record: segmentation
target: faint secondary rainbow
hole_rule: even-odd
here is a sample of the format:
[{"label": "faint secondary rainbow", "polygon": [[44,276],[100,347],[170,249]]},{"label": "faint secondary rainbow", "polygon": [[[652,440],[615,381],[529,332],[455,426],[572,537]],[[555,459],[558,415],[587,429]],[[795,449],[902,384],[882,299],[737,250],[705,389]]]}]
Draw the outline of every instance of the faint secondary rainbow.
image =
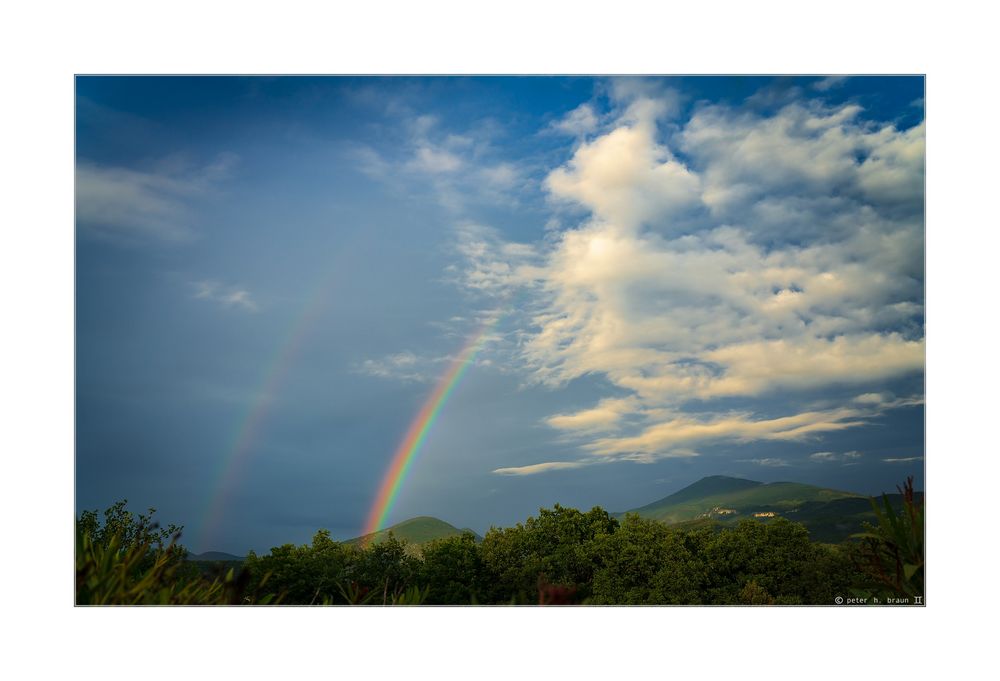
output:
[{"label": "faint secondary rainbow", "polygon": [[222,461],[218,480],[212,487],[213,492],[201,531],[201,541],[202,551],[212,547],[219,539],[219,530],[231,497],[244,469],[254,442],[259,434],[270,404],[284,381],[308,333],[323,307],[326,297],[322,289],[305,307],[281,341],[271,361],[264,364],[264,369],[250,408],[239,423],[231,445]]},{"label": "faint secondary rainbow", "polygon": [[366,537],[380,530],[392,510],[402,485],[416,457],[426,440],[427,436],[452,392],[474,360],[499,318],[497,317],[483,325],[471,338],[449,366],[410,424],[405,436],[398,447],[384,476],[374,503],[369,512],[361,537]]},{"label": "faint secondary rainbow", "polygon": [[320,280],[312,295],[308,297],[286,333],[278,344],[271,360],[265,363],[251,406],[240,421],[231,445],[227,450],[220,465],[217,481],[210,488],[212,493],[201,525],[197,543],[202,551],[217,548],[215,544],[220,539],[219,532],[233,493],[237,486],[274,397],[279,391],[305,340],[326,306],[327,301],[339,278],[339,268],[334,266]]}]

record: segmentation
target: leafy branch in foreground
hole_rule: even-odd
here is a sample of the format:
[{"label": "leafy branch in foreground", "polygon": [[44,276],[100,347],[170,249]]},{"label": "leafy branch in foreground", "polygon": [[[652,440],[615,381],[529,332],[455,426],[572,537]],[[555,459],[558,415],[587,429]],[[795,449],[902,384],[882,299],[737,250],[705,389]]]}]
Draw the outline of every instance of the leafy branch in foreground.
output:
[{"label": "leafy branch in foreground", "polygon": [[[273,594],[258,598],[248,590],[249,574],[243,571],[238,575],[231,569],[223,576],[210,581],[203,579],[185,561],[187,551],[177,543],[181,528],[172,525],[163,531],[152,519],[153,509],[146,515],[135,516],[124,509],[127,502],[121,501],[106,511],[104,525],[98,522],[96,512],[84,512],[78,520],[76,530],[76,602],[80,605],[132,605],[201,604],[208,605],[253,603],[264,604],[274,602]],[[268,579],[266,574],[260,581],[261,586]]]},{"label": "leafy branch in foreground", "polygon": [[902,489],[897,488],[902,496],[902,509],[898,512],[893,507],[887,495],[882,494],[881,505],[874,499],[870,500],[879,525],[867,527],[867,531],[853,535],[861,541],[856,560],[858,568],[868,576],[880,587],[887,588],[894,594],[904,597],[924,596],[924,502],[915,498],[912,476],[909,476]]}]

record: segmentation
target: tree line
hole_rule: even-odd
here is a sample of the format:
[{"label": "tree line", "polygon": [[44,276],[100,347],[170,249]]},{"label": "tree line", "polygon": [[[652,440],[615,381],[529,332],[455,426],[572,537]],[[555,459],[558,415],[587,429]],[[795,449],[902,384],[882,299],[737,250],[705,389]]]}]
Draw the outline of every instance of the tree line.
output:
[{"label": "tree line", "polygon": [[134,516],[120,502],[107,511],[102,524],[96,512],[84,512],[77,522],[77,603],[183,604],[406,605],[532,604],[651,605],[830,605],[840,599],[913,599],[923,596],[923,504],[914,500],[911,480],[906,481],[903,508],[873,501],[877,522],[849,541],[834,545],[811,541],[806,527],[780,517],[766,522],[748,519],[728,528],[677,529],[631,514],[619,520],[598,506],[586,512],[556,505],[510,528],[491,528],[480,541],[470,532],[413,547],[393,536],[366,546],[335,541],[326,530],[317,531],[310,544],[279,546],[260,556],[251,551],[240,568],[207,573],[191,563],[179,543],[180,527],[159,528],[148,514]]}]

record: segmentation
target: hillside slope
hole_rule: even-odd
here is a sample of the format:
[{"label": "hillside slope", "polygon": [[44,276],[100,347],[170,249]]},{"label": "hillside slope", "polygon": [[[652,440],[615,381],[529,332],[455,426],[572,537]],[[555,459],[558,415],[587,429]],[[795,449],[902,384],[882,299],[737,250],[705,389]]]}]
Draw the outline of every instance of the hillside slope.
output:
[{"label": "hillside slope", "polygon": [[[460,535],[464,532],[473,532],[468,529],[460,529],[442,520],[427,516],[420,516],[402,522],[373,534],[355,538],[342,542],[348,544],[357,544],[370,537],[376,543],[383,541],[388,538],[390,532],[398,539],[416,545],[420,545],[439,539]],[[477,534],[477,540],[482,539]]]},{"label": "hillside slope", "polygon": [[786,515],[808,503],[823,504],[842,499],[857,499],[867,505],[867,498],[857,494],[799,483],[787,482],[766,483],[723,476],[713,476],[703,479],[665,498],[627,512],[671,524],[706,518],[731,518],[751,516],[755,513],[773,512],[777,515]]},{"label": "hillside slope", "polygon": [[187,557],[188,561],[213,562],[241,562],[245,560],[245,557],[223,552],[213,551],[209,551],[201,554],[197,554],[189,553]]}]

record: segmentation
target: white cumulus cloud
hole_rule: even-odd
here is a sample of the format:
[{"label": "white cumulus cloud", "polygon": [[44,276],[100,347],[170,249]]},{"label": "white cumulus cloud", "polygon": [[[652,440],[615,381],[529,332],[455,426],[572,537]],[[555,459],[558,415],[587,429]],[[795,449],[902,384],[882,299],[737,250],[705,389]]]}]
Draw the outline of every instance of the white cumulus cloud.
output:
[{"label": "white cumulus cloud", "polygon": [[839,406],[789,406],[785,413],[732,412],[715,405],[721,399],[799,394],[839,386],[867,387],[923,372],[925,357],[923,326],[923,123],[904,130],[866,118],[861,107],[796,99],[771,114],[721,105],[696,107],[689,120],[664,126],[674,100],[633,88],[633,100],[618,101],[618,114],[594,139],[578,140],[570,160],[547,175],[544,185],[555,205],[584,210],[589,216],[566,228],[566,218],[555,221],[538,244],[507,244],[485,228],[465,235],[464,284],[479,291],[507,295],[516,288],[528,294],[519,358],[532,380],[557,388],[588,374],[602,376],[627,396],[604,400],[576,412],[550,415],[545,422],[562,433],[578,434],[584,457],[643,460],[696,454],[690,448],[709,441],[802,440],[865,424],[888,409],[921,403],[922,397],[900,399],[871,389]]}]

